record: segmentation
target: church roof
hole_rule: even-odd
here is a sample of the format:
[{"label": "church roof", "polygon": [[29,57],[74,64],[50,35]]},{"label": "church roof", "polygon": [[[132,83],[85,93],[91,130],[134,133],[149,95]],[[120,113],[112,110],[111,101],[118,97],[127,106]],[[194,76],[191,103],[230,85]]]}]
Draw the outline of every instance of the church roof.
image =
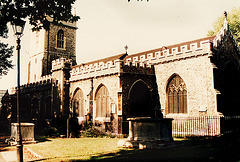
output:
[{"label": "church roof", "polygon": [[[178,50],[182,49],[179,47],[183,46],[187,46],[187,50],[189,50],[191,44],[197,44],[197,48],[199,48],[201,44],[201,42],[206,41],[213,41],[216,36],[209,36],[211,37],[207,37],[190,41],[185,42],[177,44],[166,46],[165,46],[151,50],[146,51],[134,54],[129,55],[125,53],[116,55],[93,61],[87,62],[88,63],[83,63],[79,65],[73,66],[75,67],[87,65],[93,64],[97,63],[97,64],[101,62],[106,63],[109,61],[113,61],[118,59],[122,59],[124,60],[128,59],[135,57],[139,57],[145,55],[146,59],[149,53],[151,53],[155,54],[155,52],[160,52],[164,50],[169,49],[170,54],[172,50],[170,49],[177,48],[178,48]],[[132,60],[134,59],[130,59]]]}]

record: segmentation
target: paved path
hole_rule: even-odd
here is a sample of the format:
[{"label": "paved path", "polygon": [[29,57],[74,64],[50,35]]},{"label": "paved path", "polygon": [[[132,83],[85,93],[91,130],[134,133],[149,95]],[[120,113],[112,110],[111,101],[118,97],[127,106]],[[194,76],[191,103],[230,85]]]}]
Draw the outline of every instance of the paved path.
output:
[{"label": "paved path", "polygon": [[0,152],[0,161],[3,162],[16,162],[17,158],[16,153],[16,151],[2,151],[4,152]]},{"label": "paved path", "polygon": [[0,162],[5,162],[6,161],[2,156],[0,151],[0,153]]},{"label": "paved path", "polygon": [[9,138],[9,136],[1,134],[0,137],[0,162],[16,162],[17,158],[16,152],[16,148],[15,150],[14,148],[10,150],[6,149],[6,147],[10,146],[6,144],[5,141],[6,138]]}]

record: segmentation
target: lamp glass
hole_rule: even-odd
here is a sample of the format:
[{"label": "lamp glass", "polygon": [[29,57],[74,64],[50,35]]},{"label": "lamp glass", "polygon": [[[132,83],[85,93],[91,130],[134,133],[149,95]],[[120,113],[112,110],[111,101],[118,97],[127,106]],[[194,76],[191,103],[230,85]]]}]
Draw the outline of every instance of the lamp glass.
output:
[{"label": "lamp glass", "polygon": [[24,28],[25,24],[25,21],[24,21],[20,19],[17,20],[13,22],[12,23],[13,30],[15,35],[17,36],[21,36],[23,33]]}]

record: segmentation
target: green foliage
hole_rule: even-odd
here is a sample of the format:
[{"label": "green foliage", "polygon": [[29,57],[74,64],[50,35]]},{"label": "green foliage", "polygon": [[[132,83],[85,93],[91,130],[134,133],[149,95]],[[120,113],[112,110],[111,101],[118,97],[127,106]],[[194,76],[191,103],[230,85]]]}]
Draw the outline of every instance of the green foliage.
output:
[{"label": "green foliage", "polygon": [[57,129],[58,128],[52,127],[48,127],[50,128],[45,128],[44,131],[44,135],[50,137],[59,137],[60,135],[60,134]]},{"label": "green foliage", "polygon": [[105,137],[112,138],[116,138],[116,136],[111,134],[108,134],[104,132],[99,131],[99,130],[94,127],[92,121],[88,121],[88,122],[84,130],[82,131],[80,131],[80,136],[83,137],[98,137],[102,138]]},{"label": "green foliage", "polygon": [[[240,7],[238,8],[233,8],[228,14],[227,19],[229,24],[230,30],[231,30],[233,35],[234,35],[235,40],[239,43],[240,43]],[[223,16],[219,17],[215,23],[213,25],[213,30],[209,30],[208,32],[208,36],[212,36],[217,34],[219,32],[223,25],[225,17],[224,18],[224,14]]]},{"label": "green foliage", "polygon": [[3,44],[5,43],[0,42],[0,76],[5,75],[7,74],[8,70],[8,69],[13,67],[11,59],[10,61],[9,59],[12,55],[13,51],[13,47],[11,46],[12,47],[8,47],[8,44]]},{"label": "green foliage", "polygon": [[81,132],[81,137],[102,137],[105,135],[103,134],[98,130],[94,128],[90,127],[91,128],[85,129],[85,130]]},{"label": "green foliage", "polygon": [[78,20],[79,16],[72,15],[72,4],[76,1],[74,0],[1,0],[0,4],[0,17],[1,22],[1,26],[0,31],[4,28],[6,23],[15,21],[18,19],[23,19],[28,18],[29,22],[33,27],[33,30],[38,30],[42,28],[47,29],[48,29],[49,25],[47,18],[48,16],[52,18],[53,23],[58,24],[60,24],[60,21],[67,21],[74,22]]}]

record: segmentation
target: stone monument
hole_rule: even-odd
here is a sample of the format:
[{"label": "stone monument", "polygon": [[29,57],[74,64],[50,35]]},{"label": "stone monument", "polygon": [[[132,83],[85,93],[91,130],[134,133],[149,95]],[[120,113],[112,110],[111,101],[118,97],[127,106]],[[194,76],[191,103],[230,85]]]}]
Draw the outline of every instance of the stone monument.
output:
[{"label": "stone monument", "polygon": [[[34,138],[34,124],[32,123],[21,123],[21,127],[22,143],[25,144],[36,143],[35,139]],[[11,136],[9,140],[8,141],[9,144],[12,145],[16,145],[17,143],[17,137],[18,123],[11,123]]]},{"label": "stone monument", "polygon": [[172,134],[172,120],[174,119],[166,118],[161,118],[141,117],[136,117],[134,118],[128,118],[129,124],[129,136],[127,140],[120,140],[118,143],[119,146],[126,147],[132,147],[141,149],[150,148],[150,149],[161,148],[164,146],[169,145],[173,141]]}]

